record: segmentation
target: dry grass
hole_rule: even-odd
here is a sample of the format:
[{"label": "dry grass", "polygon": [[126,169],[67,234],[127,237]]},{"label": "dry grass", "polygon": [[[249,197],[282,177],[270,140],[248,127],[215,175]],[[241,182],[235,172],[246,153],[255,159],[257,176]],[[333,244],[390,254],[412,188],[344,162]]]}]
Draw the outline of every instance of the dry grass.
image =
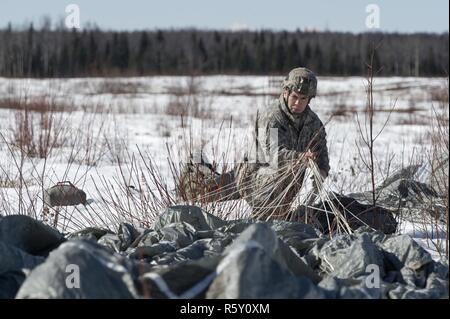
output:
[{"label": "dry grass", "polygon": [[197,78],[192,76],[187,79],[184,84],[175,85],[167,88],[171,95],[169,101],[164,110],[164,113],[168,115],[180,117],[191,117],[203,119],[210,119],[214,118],[214,112],[211,107],[211,101],[202,97],[201,93],[202,89],[202,82]]},{"label": "dry grass", "polygon": [[357,112],[356,108],[355,107],[351,107],[347,105],[344,103],[339,103],[334,106],[334,110],[330,113],[328,114],[332,117],[337,117],[335,118],[341,117],[345,118],[350,117],[356,114]]},{"label": "dry grass", "polygon": [[[212,202],[207,199],[212,196],[207,192],[195,199],[189,199],[189,196],[176,194],[174,185],[180,180],[181,164],[173,154],[173,148],[165,150],[170,171],[170,176],[163,176],[160,167],[151,154],[139,150],[137,154],[131,153],[126,139],[117,134],[118,130],[113,128],[116,134],[112,134],[104,121],[110,115],[106,106],[99,104],[98,108],[85,107],[86,114],[77,130],[71,131],[69,140],[49,141],[42,144],[42,154],[47,158],[51,149],[64,145],[71,149],[68,167],[75,164],[95,167],[106,157],[110,163],[117,165],[118,173],[112,180],[86,172],[82,175],[91,177],[96,186],[98,200],[82,210],[62,208],[59,212],[52,210],[46,216],[49,223],[56,224],[59,229],[70,231],[89,226],[98,226],[110,228],[119,222],[127,221],[137,226],[149,227],[160,211],[171,205],[178,204],[195,204],[216,215],[225,219],[249,216],[249,208],[245,201]],[[11,147],[21,144],[25,154],[39,154],[39,132],[44,136],[50,131],[55,132],[57,125],[50,115],[55,113],[58,107],[53,108],[41,100],[36,102],[6,103],[19,113],[15,126],[15,138],[8,140]],[[183,118],[211,119],[216,117],[206,103],[200,101],[201,85],[196,79],[190,79],[183,85],[171,89],[173,95],[165,113]],[[48,167],[32,180],[26,180],[23,162],[28,159],[18,156],[16,170],[18,174],[0,178],[0,187],[14,187],[19,193],[19,213],[28,213],[35,218],[42,218],[39,211],[32,212],[30,204],[43,199],[39,192],[31,191],[27,185],[38,185],[43,189],[48,183]],[[435,114],[436,123],[433,135],[434,155],[430,155],[430,160],[440,154],[448,154],[448,108],[446,114],[441,111],[447,108],[442,107]],[[221,164],[230,162],[217,154],[217,157],[210,159],[220,174],[232,168]],[[140,88],[127,88],[122,91],[118,88],[110,87],[106,84],[104,90],[119,94],[132,93]],[[346,116],[354,110],[342,103],[338,107],[338,116]],[[356,178],[362,173],[360,165],[355,163],[352,177]],[[185,149],[188,153],[194,151],[187,132]],[[170,131],[167,126],[161,125],[161,134],[170,137]],[[427,219],[423,218],[423,225],[438,224],[427,215]],[[442,184],[442,191],[448,193],[448,170],[446,183]],[[442,203],[446,208],[448,225],[448,194]],[[389,165],[379,175],[385,177],[389,175]],[[208,185],[204,179],[200,188],[207,189]],[[3,208],[4,211],[15,212],[14,207]],[[346,184],[342,181],[341,190],[348,190]],[[67,112],[67,108],[60,106],[60,112]],[[30,126],[31,121],[42,124]],[[405,113],[417,112],[409,108]],[[375,157],[373,166],[379,166]],[[2,197],[3,206],[8,198]],[[438,96],[444,102],[446,97]],[[230,214],[235,211],[242,215]],[[342,229],[346,229],[344,220]],[[18,105],[27,106],[19,109]],[[123,112],[128,113],[127,109],[123,108]],[[24,145],[29,145],[29,151]]]},{"label": "dry grass", "polygon": [[[429,158],[429,163],[431,166],[431,184],[435,191],[442,196],[437,205],[440,205],[443,214],[435,214],[431,225],[434,225],[431,230],[435,233],[440,233],[445,232],[446,236],[445,243],[438,240],[437,245],[441,248],[437,251],[442,254],[445,252],[445,256],[449,257],[449,234],[448,230],[449,214],[449,120],[448,97],[448,87],[447,89],[447,105],[445,105],[446,101],[441,103],[445,106],[438,110],[434,109],[434,120],[431,126],[431,141],[432,149]],[[434,203],[430,203],[431,208],[434,210]]]},{"label": "dry grass", "polygon": [[128,81],[119,81],[112,79],[104,79],[95,89],[95,94],[111,94],[115,95],[130,94],[136,94],[142,92],[144,89],[141,83]]},{"label": "dry grass", "polygon": [[[409,161],[413,164],[419,164],[426,168],[426,184],[432,187],[437,196],[425,196],[419,199],[420,208],[412,208],[407,214],[407,216],[401,216],[401,219],[405,219],[412,223],[413,228],[424,238],[428,246],[434,250],[441,256],[448,258],[449,254],[448,220],[449,208],[449,168],[448,164],[449,154],[449,119],[448,96],[448,89],[446,98],[441,96],[441,102],[437,105],[431,105],[431,118],[424,125],[425,130],[421,138],[421,143],[425,146],[413,155]],[[418,124],[416,120],[414,124]]]},{"label": "dry grass", "polygon": [[57,102],[56,99],[48,97],[40,97],[33,99],[19,97],[19,98],[6,99],[0,102],[4,106],[14,110],[14,120],[10,129],[12,135],[7,141],[19,149],[29,157],[47,158],[53,149],[64,145],[67,137],[67,122],[70,117],[70,107],[66,104]]},{"label": "dry grass", "polygon": [[71,112],[73,108],[72,104],[57,100],[58,99],[47,96],[27,97],[29,96],[13,96],[15,97],[0,98],[0,108],[7,109],[18,110],[22,111],[27,110],[30,112],[48,113],[63,112]]},{"label": "dry grass", "polygon": [[439,103],[440,105],[444,105],[449,103],[449,96],[448,92],[449,86],[448,88],[448,83],[447,81],[446,85],[440,86],[442,87],[437,87],[430,89],[430,97],[431,101],[435,101]]}]

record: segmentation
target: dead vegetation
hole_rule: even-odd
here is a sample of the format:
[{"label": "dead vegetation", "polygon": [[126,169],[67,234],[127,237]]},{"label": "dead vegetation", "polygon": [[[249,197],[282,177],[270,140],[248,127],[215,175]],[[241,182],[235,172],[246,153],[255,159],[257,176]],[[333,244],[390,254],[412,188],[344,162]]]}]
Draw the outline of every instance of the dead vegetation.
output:
[{"label": "dead vegetation", "polygon": [[[95,201],[84,208],[62,209],[58,214],[58,228],[68,231],[94,225],[110,227],[116,223],[126,221],[139,226],[148,227],[158,213],[167,206],[180,203],[175,194],[175,185],[180,176],[180,157],[173,154],[173,149],[169,148],[163,151],[167,160],[165,166],[170,168],[169,175],[161,171],[161,163],[155,159],[154,155],[142,150],[134,154],[128,145],[126,136],[122,135],[117,127],[107,125],[113,115],[109,112],[109,108],[101,103],[96,107],[86,105],[84,111],[86,113],[78,124],[70,123],[73,127],[67,131],[70,106],[49,98],[35,100],[31,99],[25,100],[1,100],[0,104],[16,113],[10,136],[5,137],[10,152],[16,154],[19,149],[24,157],[16,156],[15,174],[3,175],[0,179],[3,211],[8,213],[26,213],[37,218],[40,216],[39,203],[42,197],[40,193],[44,187],[61,180],[65,180],[66,176],[48,178],[51,167],[50,163],[30,180],[26,176],[25,163],[30,157],[46,159],[57,155],[62,148],[67,148],[68,171],[75,167],[83,167],[77,179],[81,185],[88,180],[94,182],[97,193]],[[188,118],[208,120],[217,117],[210,104],[201,100],[202,84],[196,79],[191,78],[178,86],[171,88],[172,95],[164,114],[179,117],[183,123]],[[435,108],[433,125],[428,135],[433,151],[428,156],[430,163],[441,155],[448,156],[448,105],[448,98],[441,93],[433,93],[433,101],[440,100],[439,105]],[[225,219],[248,216],[249,208],[243,201],[217,202],[208,202],[206,195],[194,201],[186,199],[185,203],[195,204]],[[448,255],[448,195],[441,203],[446,209],[446,224],[438,223],[427,215],[419,225],[436,225],[433,230],[428,230],[430,241],[435,238],[435,233],[445,230],[447,239],[438,246]],[[95,175],[95,169],[105,160],[118,167],[118,171],[113,179]],[[436,174],[446,166],[435,165],[433,176],[440,176],[439,193],[448,194],[448,166],[442,175]],[[349,117],[357,111],[342,100],[337,102],[334,117]],[[424,110],[414,107],[404,110],[374,109],[372,100],[372,111],[369,107],[365,114],[371,117],[371,112],[401,112],[408,116]],[[219,174],[232,168],[221,164],[228,162],[218,151],[212,161]],[[128,88],[109,87],[108,82],[102,90],[117,94],[134,94],[141,88]],[[19,209],[4,206],[12,203],[3,188],[15,188],[19,204]],[[361,122],[361,132],[368,132],[364,145],[371,147],[376,139],[378,132],[366,130]],[[376,157],[370,158],[370,150],[366,155],[366,168],[369,172],[380,165]],[[162,121],[160,128],[161,136],[171,137],[171,127]],[[362,166],[356,162],[352,164],[354,178],[362,174]],[[379,175],[381,179],[389,177],[389,165],[385,165]],[[410,124],[420,124],[421,116],[411,117]],[[334,185],[342,182],[340,188],[348,190],[347,182],[335,180]],[[194,152],[193,146],[189,144],[177,146],[183,147],[189,152]],[[380,178],[371,177],[372,186]],[[38,171],[38,167],[32,165],[32,171]],[[123,107],[124,114],[130,111]],[[189,142],[189,131],[185,137]],[[38,185],[40,189],[36,190],[33,186]],[[57,148],[59,152],[52,152]]]}]

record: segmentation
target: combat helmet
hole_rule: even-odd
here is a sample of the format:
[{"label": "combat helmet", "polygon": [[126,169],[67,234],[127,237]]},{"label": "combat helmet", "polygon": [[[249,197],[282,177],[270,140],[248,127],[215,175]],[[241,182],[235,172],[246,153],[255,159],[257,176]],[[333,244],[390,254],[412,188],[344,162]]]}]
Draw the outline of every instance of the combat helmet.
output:
[{"label": "combat helmet", "polygon": [[292,92],[293,91],[306,95],[310,97],[315,97],[317,89],[317,79],[315,75],[312,71],[308,69],[303,67],[299,67],[294,69],[289,72],[288,76],[284,79],[283,84],[283,89],[287,89]]}]

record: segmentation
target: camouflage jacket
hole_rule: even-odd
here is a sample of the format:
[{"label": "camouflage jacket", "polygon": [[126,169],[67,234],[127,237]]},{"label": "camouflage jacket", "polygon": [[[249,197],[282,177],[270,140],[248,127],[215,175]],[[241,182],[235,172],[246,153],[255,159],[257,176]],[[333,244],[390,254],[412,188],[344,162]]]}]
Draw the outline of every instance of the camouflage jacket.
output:
[{"label": "camouflage jacket", "polygon": [[[301,153],[310,150],[318,154],[316,161],[319,168],[328,174],[330,169],[326,139],[326,132],[323,124],[317,115],[310,109],[309,104],[301,114],[294,114],[290,112],[282,96],[279,99],[274,101],[267,112],[257,118],[254,135],[258,136],[256,142],[255,149],[252,153],[256,156],[249,156],[252,163],[266,163],[262,166],[270,166],[276,169],[285,165],[289,165],[290,161],[298,159]],[[257,167],[262,165],[258,164]]]}]

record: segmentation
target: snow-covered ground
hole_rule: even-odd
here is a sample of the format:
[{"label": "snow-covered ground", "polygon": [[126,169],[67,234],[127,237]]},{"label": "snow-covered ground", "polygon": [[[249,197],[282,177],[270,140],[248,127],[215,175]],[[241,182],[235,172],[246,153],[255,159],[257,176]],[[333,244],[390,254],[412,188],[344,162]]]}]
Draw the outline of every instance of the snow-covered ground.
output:
[{"label": "snow-covered ground", "polygon": [[[148,172],[148,160],[152,160],[169,189],[174,188],[169,161],[176,163],[182,158],[186,143],[191,139],[195,145],[204,145],[204,150],[210,159],[219,162],[219,167],[226,161],[231,167],[242,152],[245,138],[255,119],[280,92],[281,77],[243,76],[166,77],[47,79],[0,79],[0,213],[7,214],[26,211],[36,212],[36,218],[42,218],[42,191],[60,181],[69,180],[86,192],[90,206],[78,206],[64,212],[73,218],[70,224],[59,219],[58,226],[68,231],[90,224],[103,225],[122,220],[138,223],[142,219],[151,220],[152,207],[138,207],[128,199],[126,185],[139,188],[150,176],[141,176],[141,172]],[[444,78],[393,78],[374,78],[374,100],[375,104],[374,133],[384,129],[375,142],[376,174],[378,183],[395,169],[423,160],[430,150],[430,124],[435,113],[449,106],[436,98],[448,89],[448,80]],[[366,103],[366,79],[359,77],[319,77],[318,97],[312,100],[311,107],[326,124],[331,171],[325,185],[327,189],[347,193],[370,190],[369,175],[363,164],[356,145],[361,142],[357,122],[357,115],[364,130],[364,110]],[[17,146],[21,124],[25,122],[23,113],[11,107],[19,102],[44,100],[65,110],[53,113],[53,127],[58,136],[46,160],[35,157],[22,159]],[[32,112],[27,120],[33,126],[31,139],[38,147],[40,134],[48,132],[48,119],[44,113]],[[401,232],[410,234],[437,256],[434,246],[414,224],[404,223]],[[180,108],[184,108],[188,116],[180,117]],[[158,185],[149,185],[147,189],[155,189]],[[141,215],[147,208],[149,215]]]}]

